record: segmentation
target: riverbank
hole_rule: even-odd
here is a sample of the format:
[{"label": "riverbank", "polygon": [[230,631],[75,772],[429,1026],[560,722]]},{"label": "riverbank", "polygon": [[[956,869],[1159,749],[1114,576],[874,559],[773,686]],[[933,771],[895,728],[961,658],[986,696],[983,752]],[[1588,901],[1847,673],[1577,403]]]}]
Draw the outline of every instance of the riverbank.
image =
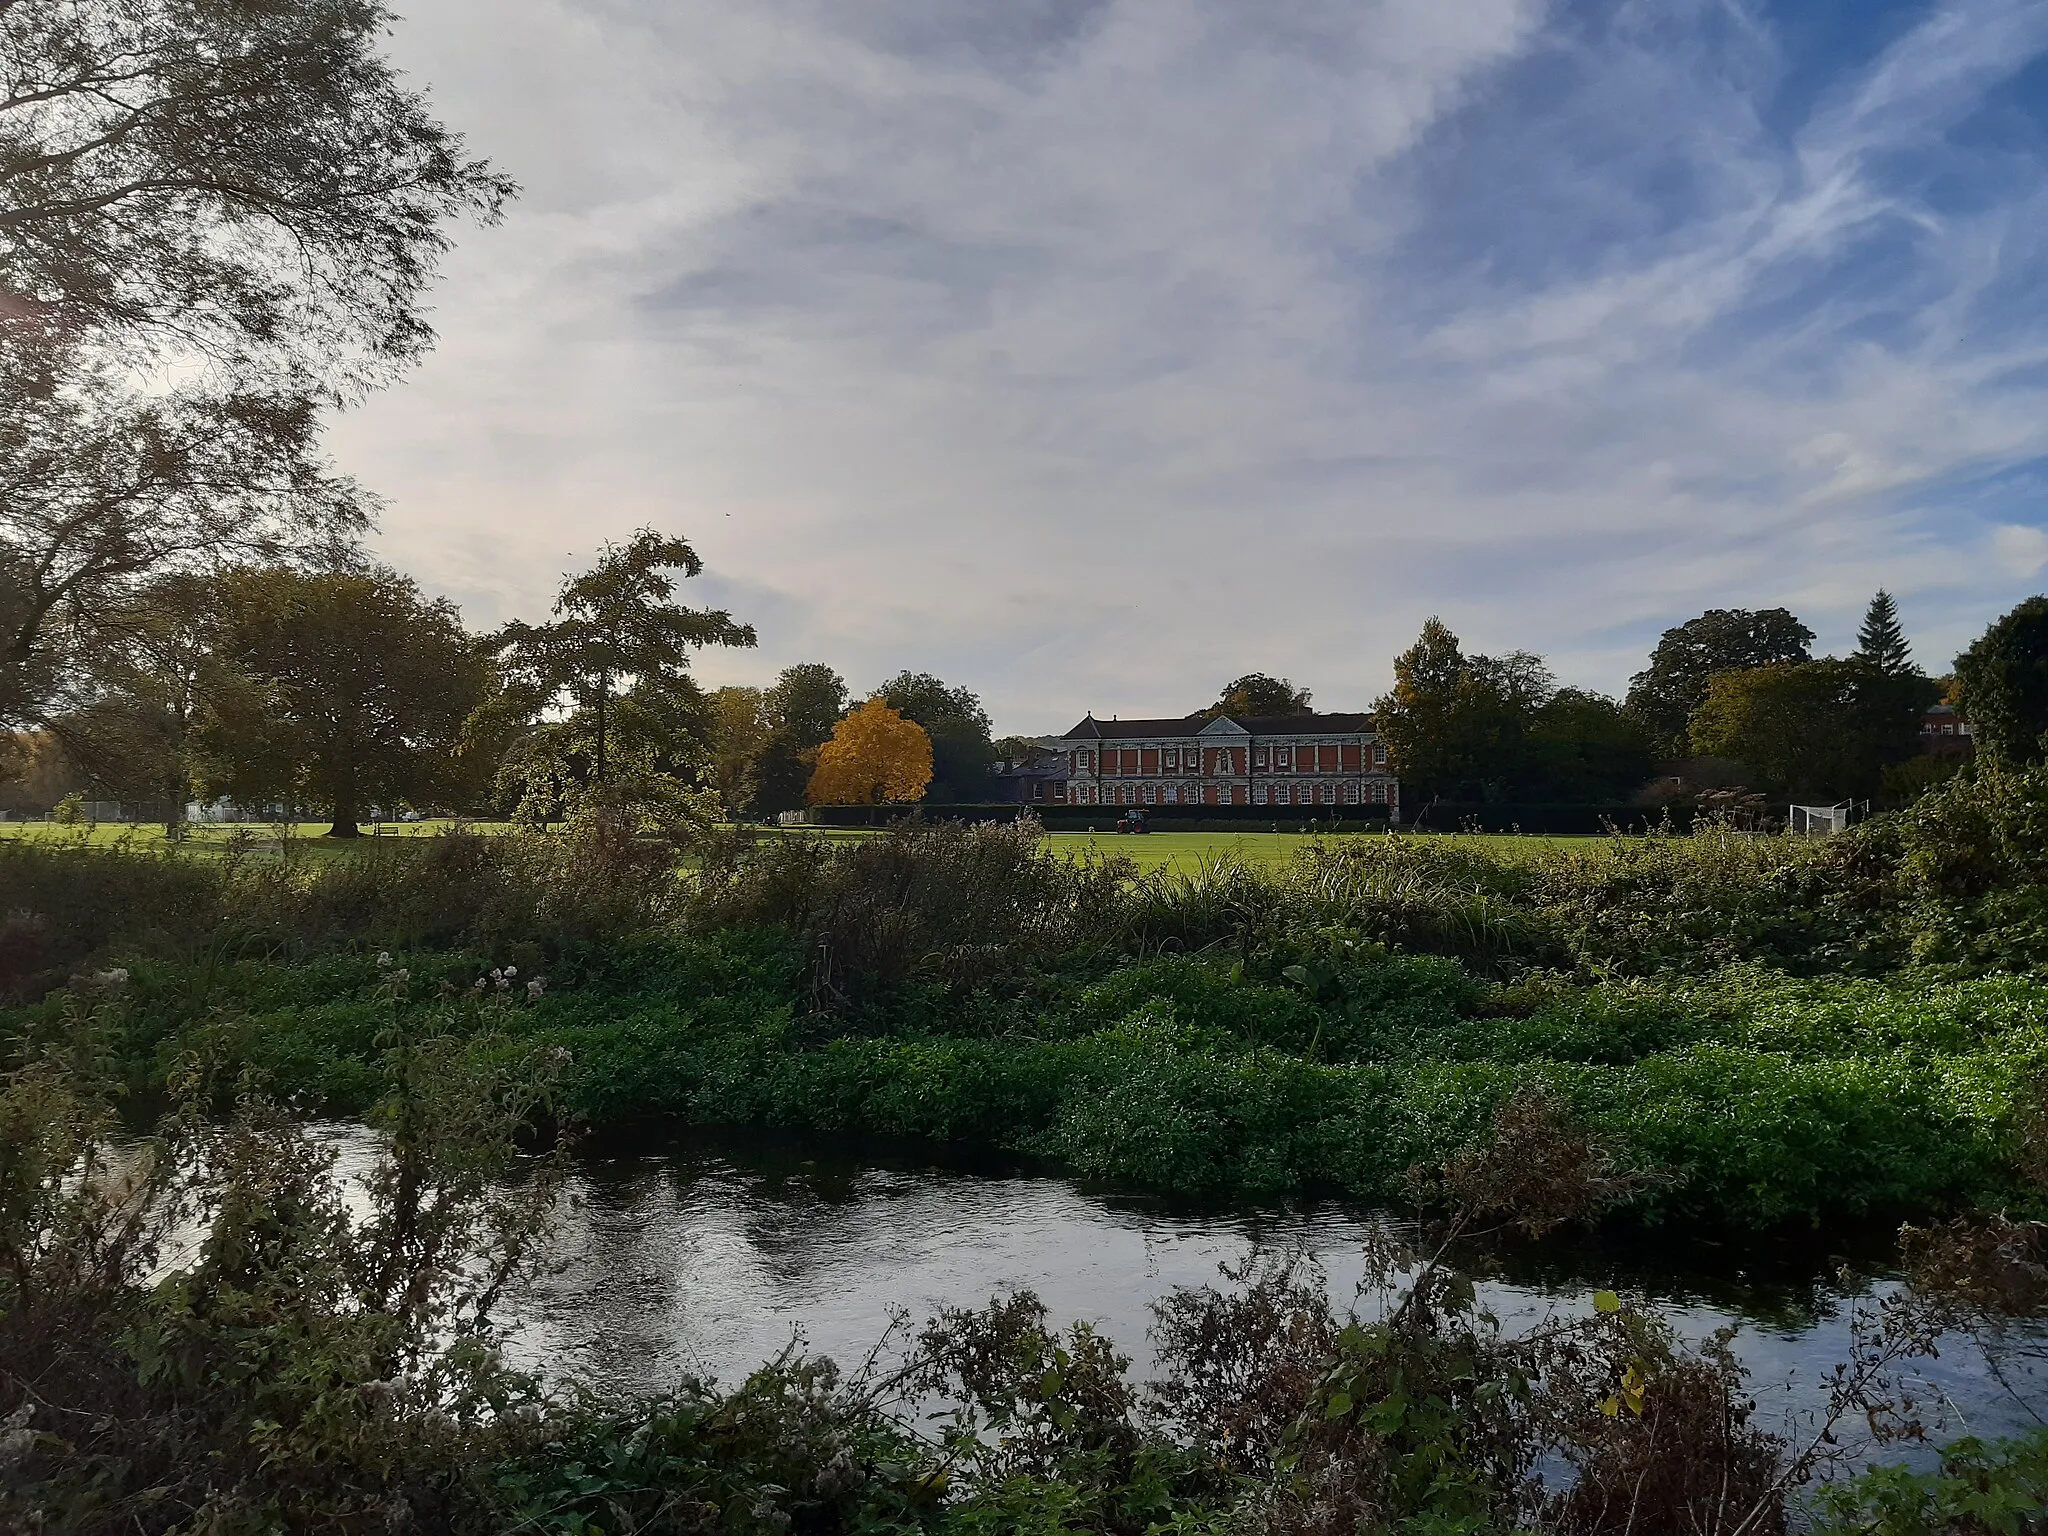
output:
[{"label": "riverbank", "polygon": [[[1305,1528],[1606,1531],[1597,1510],[1652,1473],[1671,1520],[1737,1487],[1754,1529],[1779,1529],[1826,1446],[1767,1426],[1734,1358],[1611,1278],[1548,1321],[1488,1312],[1489,1258],[1451,1258],[1483,1230],[1611,1223],[1764,1245],[1790,1226],[1841,1234],[1907,1213],[1961,1218],[1912,1240],[1914,1287],[1886,1292],[1850,1343],[1884,1368],[1828,1393],[1822,1426],[1909,1413],[1910,1374],[1952,1327],[1991,1339],[2026,1298],[2047,1131],[2035,833],[2048,785],[1953,789],[1908,817],[1823,844],[1702,835],[1501,856],[1464,839],[1350,839],[1270,868],[1222,857],[1184,874],[1050,851],[1025,828],[908,828],[864,839],[723,835],[679,852],[599,825],[554,838],[457,834],[390,840],[347,859],[188,858],[20,843],[0,847],[7,1133],[40,1174],[5,1184],[9,1232],[39,1234],[6,1271],[50,1277],[0,1297],[7,1414],[128,1395],[90,1436],[33,1440],[40,1480],[118,1524],[120,1499],[211,1500],[189,1468],[296,1509],[404,1507],[449,1529],[655,1527],[683,1502],[726,1531],[1238,1530],[1277,1512]],[[1024,1157],[1103,1187],[1252,1205],[1328,1193],[1415,1209],[1417,1226],[1355,1230],[1379,1307],[1353,1316],[1281,1256],[1161,1296],[1151,1358],[1166,1386],[1148,1396],[1103,1336],[1020,1295],[938,1313],[893,1377],[786,1356],[735,1386],[688,1382],[652,1401],[545,1385],[504,1355],[508,1267],[540,1256],[571,1166],[533,1152],[566,1126],[623,1138],[673,1124],[768,1126]],[[1947,1530],[1881,1513],[2048,1488],[2048,1443],[1958,1449],[1915,1484],[1892,1472],[1832,1485],[1839,1530]],[[355,1194],[337,1186],[303,1117],[366,1112],[391,1138]],[[210,1234],[168,1286],[151,1283],[149,1225],[175,1209],[205,1212]],[[164,1149],[108,1181],[77,1172],[120,1114]],[[681,1253],[639,1274],[613,1242],[604,1283],[676,1285]],[[911,1410],[934,1400],[956,1417],[934,1434]],[[787,1262],[822,1264],[816,1232]]]},{"label": "riverbank", "polygon": [[1472,1137],[1508,1094],[1538,1084],[1571,1106],[1627,1166],[1654,1175],[1627,1202],[1645,1220],[1703,1219],[1750,1229],[2014,1203],[2011,1134],[2048,1045],[2048,988],[2028,977],[1797,979],[1756,968],[1590,985],[1479,982],[1443,958],[1399,956],[1370,943],[1294,944],[1261,959],[1180,954],[1037,977],[1025,994],[957,1007],[919,992],[832,1021],[804,1009],[802,954],[776,935],[641,940],[525,964],[447,952],[276,961],[136,962],[120,1049],[138,1088],[196,1049],[312,1113],[359,1114],[375,1099],[384,1030],[446,1028],[486,1054],[539,1047],[568,1052],[562,1111],[600,1132],[670,1124],[747,1125],[904,1137],[1029,1156],[1114,1185],[1207,1198],[1334,1194],[1372,1202],[1399,1198],[1410,1166],[1438,1161]]},{"label": "riverbank", "polygon": [[1640,1179],[1625,1202],[1640,1219],[1758,1228],[2015,1205],[2029,1198],[2015,1149],[2048,1067],[2048,987],[2033,966],[2035,892],[2007,841],[1977,839],[2016,867],[2010,885],[1956,832],[1986,821],[1982,796],[1950,813],[1821,843],[1708,834],[1499,853],[1475,840],[1365,837],[1307,845],[1282,867],[1216,857],[1185,873],[1061,855],[1023,828],[913,827],[857,840],[723,834],[677,868],[663,848],[457,832],[388,841],[344,862],[202,860],[29,844],[0,847],[13,927],[0,937],[0,985],[50,1000],[0,1018],[13,1031],[58,1007],[73,967],[121,967],[130,979],[115,1047],[132,1092],[144,1098],[194,1052],[310,1113],[357,1114],[376,1097],[383,1033],[395,1027],[469,1040],[480,1054],[542,1048],[567,1053],[559,1112],[596,1130],[715,1123],[889,1135],[1029,1156],[1098,1181],[1205,1198],[1332,1194],[1373,1203],[1399,1197],[1410,1166],[1437,1162],[1478,1133],[1508,1094],[1538,1086],[1571,1108]]}]

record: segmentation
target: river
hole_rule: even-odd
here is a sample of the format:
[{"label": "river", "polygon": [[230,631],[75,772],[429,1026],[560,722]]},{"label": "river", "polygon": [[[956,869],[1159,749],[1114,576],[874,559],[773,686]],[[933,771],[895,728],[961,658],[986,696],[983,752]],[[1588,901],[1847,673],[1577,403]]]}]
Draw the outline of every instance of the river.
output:
[{"label": "river", "polygon": [[[1341,1301],[1355,1296],[1375,1213],[1331,1204],[1208,1210],[1086,1188],[1063,1178],[1003,1169],[940,1166],[896,1150],[736,1134],[692,1136],[654,1151],[583,1159],[570,1183],[551,1272],[520,1291],[508,1312],[514,1360],[612,1389],[654,1393],[688,1373],[733,1380],[791,1343],[854,1366],[885,1338],[900,1311],[917,1323],[939,1305],[976,1305],[1008,1287],[1035,1290],[1056,1318],[1094,1322],[1146,1373],[1149,1304],[1176,1286],[1218,1283],[1219,1269],[1261,1245],[1313,1255]],[[1688,1340],[1731,1324],[1766,1426],[1796,1434],[1822,1402],[1821,1376],[1850,1352],[1852,1313],[1894,1287],[1880,1248],[1857,1255],[1845,1281],[1825,1247],[1774,1244],[1758,1255],[1656,1235],[1631,1241],[1550,1246],[1520,1255],[1480,1285],[1483,1300],[1509,1327],[1590,1307],[1594,1291],[1609,1287],[1656,1309]],[[2013,1434],[2048,1414],[2048,1377],[2021,1375],[2018,1395],[1999,1385],[1967,1339],[1914,1366],[1924,1398],[1939,1409],[1938,1436]],[[361,1127],[326,1127],[347,1172],[372,1156],[373,1144]],[[1880,1459],[1926,1460],[1891,1448]]]}]

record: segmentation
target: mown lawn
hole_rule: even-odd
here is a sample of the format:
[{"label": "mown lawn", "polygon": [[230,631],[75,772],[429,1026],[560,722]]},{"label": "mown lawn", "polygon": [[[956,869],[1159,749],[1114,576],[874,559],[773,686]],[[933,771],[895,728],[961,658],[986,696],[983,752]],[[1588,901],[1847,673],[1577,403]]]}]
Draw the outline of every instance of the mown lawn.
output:
[{"label": "mown lawn", "polygon": [[[1051,849],[1072,855],[1117,854],[1128,856],[1143,869],[1167,869],[1190,874],[1206,862],[1229,858],[1260,867],[1277,868],[1285,865],[1301,850],[1312,845],[1382,840],[1390,834],[1379,832],[1311,834],[1289,831],[1265,832],[1171,832],[1135,834],[1053,832],[1047,835]],[[1405,833],[1394,835],[1477,846],[1506,857],[1565,847],[1597,847],[1605,841],[1596,835],[1583,837],[1469,834]]]},{"label": "mown lawn", "polygon": [[[366,824],[359,840],[325,838],[330,822],[323,819],[284,826],[274,823],[198,823],[189,825],[175,847],[181,852],[196,855],[221,855],[237,848],[259,854],[276,853],[288,839],[297,850],[318,858],[347,857],[382,838],[429,836],[461,824],[477,831],[508,831],[509,823],[475,822],[436,819],[410,823],[388,822],[375,829]],[[66,825],[40,821],[0,822],[0,839],[27,841],[58,847],[86,847],[151,852],[162,852],[169,844],[161,823],[107,823]]]},{"label": "mown lawn", "polygon": [[[1049,832],[1048,847],[1067,856],[1125,855],[1144,871],[1195,872],[1205,864],[1229,858],[1261,868],[1282,868],[1302,849],[1311,845],[1383,839],[1387,833],[1215,832],[1160,831],[1138,836],[1104,832]],[[327,820],[304,821],[285,828],[273,823],[207,823],[188,826],[178,848],[193,855],[218,855],[237,847],[258,854],[276,853],[288,837],[298,852],[321,859],[344,857],[373,846],[379,837],[427,837],[459,825],[481,832],[509,831],[510,823],[439,818],[409,823],[388,822],[374,830],[366,824],[361,838],[353,841],[326,838]],[[53,845],[159,851],[167,844],[161,824],[107,823],[69,826],[46,822],[0,822],[0,838],[30,840]],[[1603,837],[1422,833],[1400,833],[1402,837],[1482,847],[1506,858],[1568,847],[1592,848],[1603,844]],[[817,837],[836,842],[877,836],[874,829],[807,827],[778,830],[778,835]]]}]

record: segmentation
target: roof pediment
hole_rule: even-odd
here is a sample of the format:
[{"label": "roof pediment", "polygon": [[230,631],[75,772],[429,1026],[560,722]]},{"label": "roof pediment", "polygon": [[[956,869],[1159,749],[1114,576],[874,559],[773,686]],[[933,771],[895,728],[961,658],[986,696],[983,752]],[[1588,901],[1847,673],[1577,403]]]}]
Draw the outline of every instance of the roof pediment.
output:
[{"label": "roof pediment", "polygon": [[1212,720],[1197,733],[1204,737],[1243,737],[1251,734],[1244,726],[1227,716],[1219,716]]}]

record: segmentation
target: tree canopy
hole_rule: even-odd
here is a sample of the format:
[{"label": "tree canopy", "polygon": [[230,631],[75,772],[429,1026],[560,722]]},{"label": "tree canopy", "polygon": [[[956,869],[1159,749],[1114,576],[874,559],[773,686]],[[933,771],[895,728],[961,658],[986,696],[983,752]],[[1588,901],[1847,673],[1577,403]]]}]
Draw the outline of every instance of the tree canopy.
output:
[{"label": "tree canopy", "polygon": [[1311,694],[1309,690],[1295,688],[1289,680],[1252,672],[1240,677],[1225,686],[1215,703],[1198,713],[1200,717],[1211,719],[1226,715],[1234,717],[1277,717],[1304,714],[1311,710]]},{"label": "tree canopy", "polygon": [[1876,670],[1859,654],[1846,659],[1830,658],[1716,673],[1710,680],[1707,696],[1691,718],[1689,741],[1694,752],[1738,761],[1749,771],[1752,788],[1825,803],[1873,797],[1881,791],[1886,767],[1905,761],[1917,752],[1919,722],[1935,688],[1917,669],[1889,673]]},{"label": "tree canopy", "polygon": [[929,799],[944,802],[973,802],[988,798],[988,771],[995,758],[990,717],[978,698],[968,688],[949,686],[933,675],[904,671],[884,682],[873,695],[924,729],[929,737],[933,759]]},{"label": "tree canopy", "polygon": [[830,740],[819,748],[816,767],[808,787],[811,804],[855,804],[910,803],[921,799],[933,778],[933,746],[925,730],[877,697],[869,700],[839,721]]},{"label": "tree canopy", "polygon": [[106,368],[68,374],[15,370],[0,356],[0,725],[43,722],[79,704],[76,691],[96,629],[112,621],[139,585],[176,572],[210,569],[227,562],[268,562],[289,551],[336,565],[367,519],[351,484],[330,477],[318,457],[319,416],[303,398],[242,392],[211,393],[177,389],[139,402],[102,383]]},{"label": "tree canopy", "polygon": [[1398,774],[1418,795],[1500,800],[1525,787],[1526,765],[1523,738],[1535,713],[1556,689],[1542,658],[1521,651],[1504,657],[1466,656],[1458,638],[1439,618],[1426,620],[1415,644],[1395,659],[1395,689],[1375,704],[1376,725]]},{"label": "tree canopy", "polygon": [[1532,799],[1599,805],[1627,800],[1650,778],[1656,763],[1645,731],[1611,698],[1585,690],[1566,688],[1558,690],[1530,714],[1524,735],[1526,782]]},{"label": "tree canopy", "polygon": [[182,823],[198,769],[196,742],[214,696],[225,683],[219,596],[214,579],[193,573],[162,575],[103,613],[75,654],[84,674],[73,690],[79,705],[50,721],[50,730],[95,786],[117,799],[158,803],[162,807],[167,831],[175,833]]},{"label": "tree canopy", "polygon": [[1851,663],[1828,659],[1809,662],[1786,662],[1714,673],[1690,724],[1690,745],[1696,753],[1737,760],[1749,771],[1751,787],[1804,800],[1830,803],[1866,794],[1877,771],[1859,731],[1856,688],[1862,669]]},{"label": "tree canopy", "polygon": [[773,728],[762,689],[743,686],[727,686],[711,691],[704,704],[711,744],[705,773],[711,789],[715,791],[726,816],[735,818],[745,813],[755,801],[758,770]]},{"label": "tree canopy", "polygon": [[293,556],[327,560],[367,525],[368,499],[327,465],[318,448],[322,410],[386,381],[432,343],[421,304],[455,217],[496,218],[513,185],[465,152],[380,52],[392,14],[371,0],[8,0],[0,6],[0,721],[41,721],[76,704],[63,689],[97,614],[158,573]]},{"label": "tree canopy", "polygon": [[1977,749],[1999,763],[2018,764],[2042,761],[2044,753],[2043,733],[2048,733],[2048,597],[2034,595],[1997,620],[1956,660],[1955,677],[1961,696],[1961,709],[1972,725]]},{"label": "tree canopy", "polygon": [[382,381],[432,343],[419,301],[448,242],[444,223],[455,215],[493,220],[516,188],[467,152],[380,52],[394,15],[376,0],[10,0],[0,8],[0,306],[14,333],[117,334],[127,347],[189,354],[343,392]]},{"label": "tree canopy", "polygon": [[1871,672],[1883,676],[1901,676],[1920,672],[1911,660],[1911,650],[1902,627],[1895,600],[1881,588],[1871,599],[1861,626],[1854,658]]},{"label": "tree canopy", "polygon": [[592,777],[601,785],[609,775],[608,753],[616,699],[637,695],[640,708],[656,708],[659,695],[680,690],[687,680],[690,651],[707,645],[750,647],[757,641],[753,627],[736,622],[726,610],[692,610],[674,602],[679,570],[685,580],[701,573],[703,563],[686,541],[643,528],[623,545],[608,544],[589,572],[565,578],[554,607],[554,621],[535,626],[517,620],[500,628],[492,643],[511,676],[538,711],[565,699],[575,711],[587,712],[593,748]]},{"label": "tree canopy", "polygon": [[1808,661],[1813,633],[1785,608],[1758,610],[1711,610],[1686,623],[1665,631],[1651,655],[1647,668],[1632,679],[1624,707],[1649,731],[1661,751],[1676,753],[1686,750],[1692,714],[1706,698],[1709,679],[1718,672]]},{"label": "tree canopy", "polygon": [[243,802],[320,805],[332,814],[331,836],[356,836],[359,821],[374,807],[432,804],[457,790],[464,725],[489,688],[483,648],[466,633],[452,604],[424,599],[412,581],[389,570],[322,575],[277,568],[234,573],[220,583],[221,651],[242,683],[217,697],[203,739],[214,764],[210,787]]},{"label": "tree canopy", "polygon": [[831,738],[836,723],[846,712],[848,693],[844,679],[825,663],[800,663],[784,669],[763,699],[770,728],[755,769],[754,809],[770,814],[805,806],[818,748]]}]

